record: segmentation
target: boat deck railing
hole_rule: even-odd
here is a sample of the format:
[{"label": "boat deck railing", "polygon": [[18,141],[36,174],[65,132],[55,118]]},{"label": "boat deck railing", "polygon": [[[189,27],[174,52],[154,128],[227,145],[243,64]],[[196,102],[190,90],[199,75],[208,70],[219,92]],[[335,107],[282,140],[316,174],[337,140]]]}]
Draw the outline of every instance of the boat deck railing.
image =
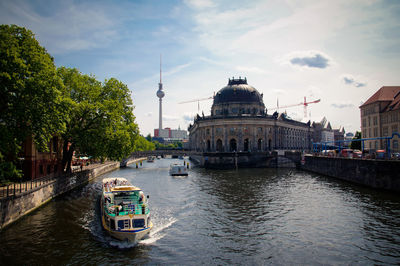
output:
[{"label": "boat deck railing", "polygon": [[150,211],[147,205],[143,204],[141,204],[129,205],[128,207],[124,206],[123,205],[122,210],[119,210],[120,205],[115,205],[108,203],[106,206],[105,211],[106,211],[108,215],[113,216],[132,215],[150,214],[149,213]]}]

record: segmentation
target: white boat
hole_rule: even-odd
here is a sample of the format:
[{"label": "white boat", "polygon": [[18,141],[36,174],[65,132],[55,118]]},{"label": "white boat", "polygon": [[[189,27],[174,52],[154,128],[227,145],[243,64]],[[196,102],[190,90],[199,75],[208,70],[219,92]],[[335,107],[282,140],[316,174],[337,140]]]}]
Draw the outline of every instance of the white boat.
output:
[{"label": "white boat", "polygon": [[147,158],[147,162],[154,162],[155,160],[155,156],[148,156]]},{"label": "white boat", "polygon": [[136,243],[150,233],[153,225],[150,219],[150,213],[147,199],[141,189],[132,185],[124,178],[105,178],[102,182],[103,192],[100,200],[102,227],[113,237],[120,240],[125,240]]},{"label": "white boat", "polygon": [[186,176],[188,175],[188,171],[185,165],[177,164],[175,163],[170,165],[169,174],[172,176]]}]

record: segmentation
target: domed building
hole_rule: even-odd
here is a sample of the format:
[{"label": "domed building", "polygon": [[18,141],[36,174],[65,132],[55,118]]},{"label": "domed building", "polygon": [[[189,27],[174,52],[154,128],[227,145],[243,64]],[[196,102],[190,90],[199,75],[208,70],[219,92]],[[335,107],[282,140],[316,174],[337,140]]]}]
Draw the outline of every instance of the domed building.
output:
[{"label": "domed building", "polygon": [[[244,153],[248,156],[264,154],[268,151],[277,150],[296,150],[301,151],[310,149],[312,130],[309,123],[304,123],[290,119],[284,114],[278,114],[276,111],[273,115],[268,115],[263,100],[263,94],[261,94],[253,87],[248,84],[246,78],[233,79],[228,79],[228,84],[217,92],[214,97],[210,116],[197,116],[194,120],[194,124],[189,126],[189,145],[192,150],[205,153],[204,156],[207,159],[214,154],[221,159],[224,155],[231,156],[229,153]],[[251,157],[245,160],[252,161]]]}]

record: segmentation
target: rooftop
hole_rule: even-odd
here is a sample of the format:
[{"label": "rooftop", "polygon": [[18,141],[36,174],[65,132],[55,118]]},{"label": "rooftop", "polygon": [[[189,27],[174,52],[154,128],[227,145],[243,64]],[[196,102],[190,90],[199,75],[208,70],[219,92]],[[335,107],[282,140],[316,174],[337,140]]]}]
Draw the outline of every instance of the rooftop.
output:
[{"label": "rooftop", "polygon": [[395,97],[397,100],[397,108],[400,107],[398,103],[400,99],[399,95],[400,91],[400,86],[383,86],[374,94],[363,104],[359,107],[363,107],[370,104],[382,101],[395,101]]}]

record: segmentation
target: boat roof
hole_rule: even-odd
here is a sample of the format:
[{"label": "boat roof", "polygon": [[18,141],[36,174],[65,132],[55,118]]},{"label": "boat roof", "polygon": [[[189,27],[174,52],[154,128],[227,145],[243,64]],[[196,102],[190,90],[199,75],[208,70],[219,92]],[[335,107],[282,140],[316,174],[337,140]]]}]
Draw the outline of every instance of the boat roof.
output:
[{"label": "boat roof", "polygon": [[125,181],[130,184],[128,180],[126,178],[120,177],[114,177],[110,178],[105,178],[101,181],[104,183],[108,182],[112,182],[116,180],[120,182],[124,182]]},{"label": "boat roof", "polygon": [[140,191],[141,189],[137,187],[133,186],[126,185],[128,186],[116,186],[111,189],[113,191]]},{"label": "boat roof", "polygon": [[[108,183],[112,186],[111,187],[108,191],[105,192],[121,192],[126,191],[124,192],[131,191],[141,191],[141,189],[140,188],[133,185],[125,178],[119,177],[115,177],[113,178],[105,178],[102,180],[103,186],[104,187],[106,183]],[[114,185],[116,180],[117,180],[117,184],[115,185]]]}]

